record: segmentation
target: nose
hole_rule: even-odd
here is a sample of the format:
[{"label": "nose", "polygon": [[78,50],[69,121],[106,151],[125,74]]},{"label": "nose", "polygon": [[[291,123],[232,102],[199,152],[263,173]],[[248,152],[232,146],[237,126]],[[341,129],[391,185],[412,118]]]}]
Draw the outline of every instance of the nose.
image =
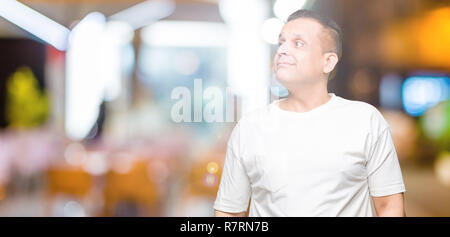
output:
[{"label": "nose", "polygon": [[280,56],[284,55],[284,56],[288,55],[288,45],[287,43],[283,43],[278,47],[277,52],[277,54]]}]

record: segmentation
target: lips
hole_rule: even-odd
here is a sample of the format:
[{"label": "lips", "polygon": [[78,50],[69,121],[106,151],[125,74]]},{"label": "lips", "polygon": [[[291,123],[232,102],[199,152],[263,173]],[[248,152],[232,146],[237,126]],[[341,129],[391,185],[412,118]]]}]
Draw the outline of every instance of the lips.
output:
[{"label": "lips", "polygon": [[280,57],[279,59],[278,57],[277,63],[277,67],[284,67],[293,66],[294,64],[293,60],[288,59],[290,58],[284,57]]},{"label": "lips", "polygon": [[289,67],[294,65],[294,64],[286,62],[280,62],[276,64],[278,65],[277,66],[278,68],[283,67]]}]

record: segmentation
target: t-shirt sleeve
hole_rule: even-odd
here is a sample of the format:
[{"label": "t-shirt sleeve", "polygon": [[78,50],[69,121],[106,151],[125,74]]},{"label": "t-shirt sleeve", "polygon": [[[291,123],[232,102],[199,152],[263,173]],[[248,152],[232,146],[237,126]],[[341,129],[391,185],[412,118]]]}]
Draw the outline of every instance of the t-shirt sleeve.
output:
[{"label": "t-shirt sleeve", "polygon": [[391,195],[393,194],[405,192],[405,186],[403,181],[402,174],[392,136],[389,126],[385,126],[381,131],[382,131],[377,137],[370,150],[368,160],[366,165],[368,176],[368,183],[371,196],[378,197]]},{"label": "t-shirt sleeve", "polygon": [[232,213],[235,213],[247,211],[249,201],[251,193],[250,181],[243,165],[240,151],[241,133],[240,123],[238,123],[233,130],[227,144],[224,166],[216,199],[214,203],[214,209],[220,211]]}]

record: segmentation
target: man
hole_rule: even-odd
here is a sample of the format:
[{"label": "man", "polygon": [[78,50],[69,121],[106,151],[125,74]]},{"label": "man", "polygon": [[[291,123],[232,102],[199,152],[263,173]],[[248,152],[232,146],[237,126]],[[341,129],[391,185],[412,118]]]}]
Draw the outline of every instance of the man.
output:
[{"label": "man", "polygon": [[309,10],[299,10],[291,15],[283,28],[279,38],[279,48],[274,58],[277,80],[289,90],[289,96],[244,115],[233,130],[228,143],[222,178],[214,205],[215,216],[404,216],[403,195],[405,188],[398,160],[389,126],[379,111],[373,106],[364,102],[345,99],[327,91],[327,82],[341,55],[341,32],[339,26],[332,21]]}]

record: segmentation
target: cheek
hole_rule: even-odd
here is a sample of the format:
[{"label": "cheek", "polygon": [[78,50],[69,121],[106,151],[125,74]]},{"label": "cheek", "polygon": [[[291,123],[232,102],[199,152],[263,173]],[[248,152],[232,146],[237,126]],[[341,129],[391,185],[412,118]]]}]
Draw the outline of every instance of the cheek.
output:
[{"label": "cheek", "polygon": [[297,66],[297,70],[305,72],[307,72],[311,70],[311,66],[313,65],[313,59],[310,54],[304,53],[300,54],[297,54],[296,57]]},{"label": "cheek", "polygon": [[321,55],[315,54],[305,54],[302,59],[302,62],[298,65],[305,70],[312,72],[312,71],[316,72],[318,71],[322,71],[323,67],[323,64]]}]

